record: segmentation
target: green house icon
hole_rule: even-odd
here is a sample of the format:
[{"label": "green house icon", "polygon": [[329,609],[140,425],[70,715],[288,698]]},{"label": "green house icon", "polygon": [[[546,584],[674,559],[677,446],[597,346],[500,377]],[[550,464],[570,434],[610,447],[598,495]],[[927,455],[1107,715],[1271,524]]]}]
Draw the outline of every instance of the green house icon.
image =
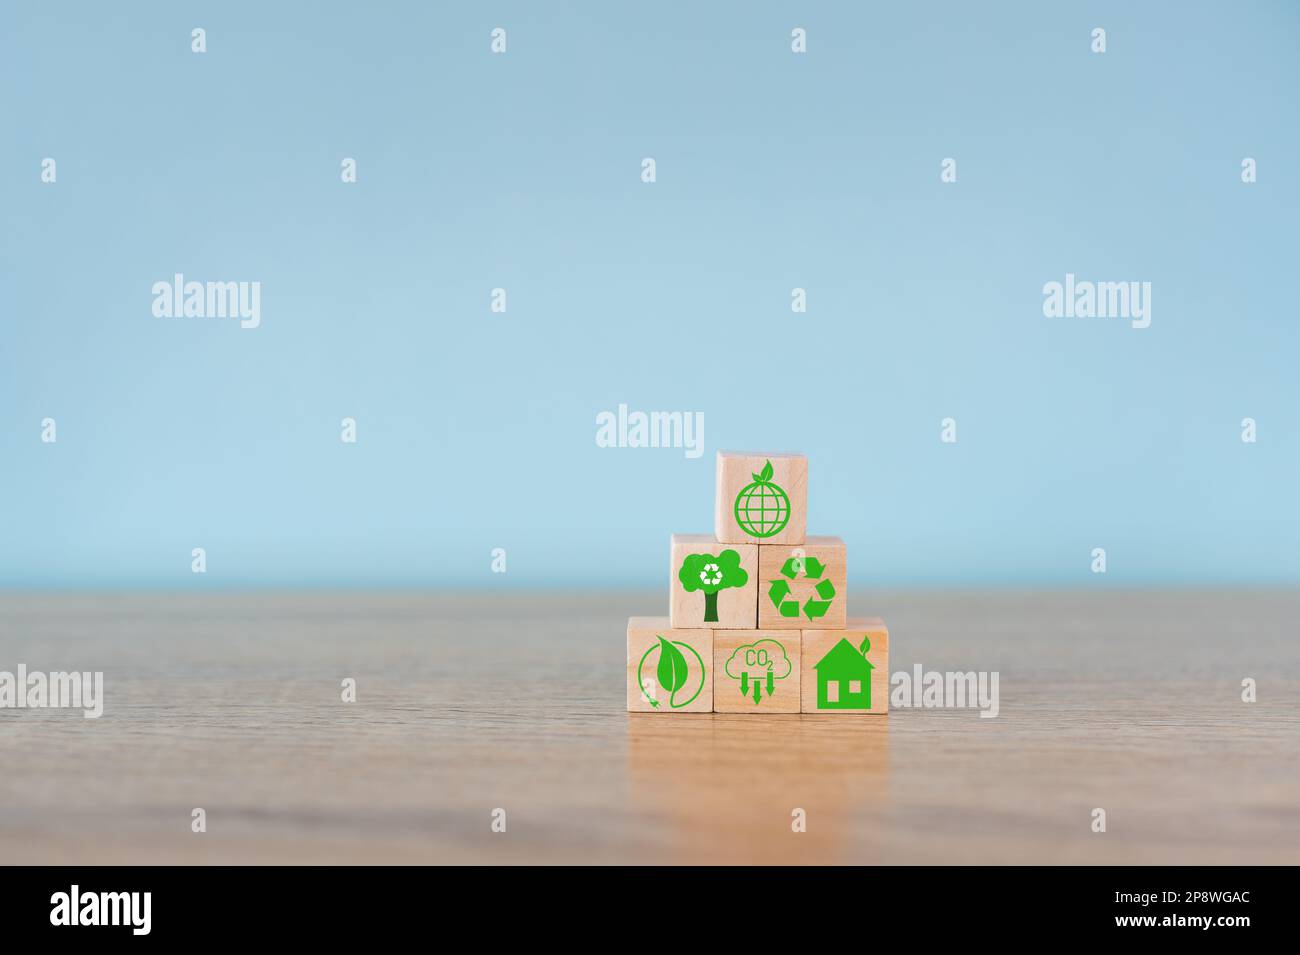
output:
[{"label": "green house icon", "polygon": [[865,657],[870,648],[869,638],[864,637],[860,648],[856,650],[848,640],[843,638],[816,664],[818,691],[817,709],[871,709],[871,676],[874,666]]}]

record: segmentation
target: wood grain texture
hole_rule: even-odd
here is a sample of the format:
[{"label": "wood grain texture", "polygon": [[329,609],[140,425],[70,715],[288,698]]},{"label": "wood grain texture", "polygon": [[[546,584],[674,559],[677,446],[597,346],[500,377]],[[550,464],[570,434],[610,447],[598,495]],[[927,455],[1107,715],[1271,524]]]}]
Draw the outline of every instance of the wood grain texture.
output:
[{"label": "wood grain texture", "polygon": [[[980,720],[978,712],[892,708],[887,720],[813,715],[644,717],[624,711],[626,618],[663,607],[662,589],[628,594],[429,594],[0,595],[0,668],[105,670],[107,711],[97,722],[66,711],[0,710],[0,860],[11,863],[685,862],[786,863],[1300,863],[1300,593],[1287,591],[1016,593],[851,593],[855,613],[879,614],[890,623],[892,669],[999,670],[1002,715]],[[340,680],[357,678],[358,702],[340,703]],[[208,833],[189,832],[193,807],[207,809]],[[1107,809],[1108,832],[1089,831],[1092,808]],[[1258,680],[1258,703],[1240,702],[1244,677]],[[491,833],[491,812],[507,809],[507,832]],[[795,808],[807,812],[807,832],[790,832]]]},{"label": "wood grain texture", "polygon": [[[758,624],[759,628],[842,630],[847,618],[847,546],[841,538],[830,536],[808,536],[801,545],[759,545],[759,585]],[[820,599],[815,588],[824,581],[831,583],[833,598],[822,616],[810,617],[803,609],[810,599]],[[781,614],[779,605],[773,602],[770,590],[774,583],[783,579],[791,590],[782,602],[793,601],[800,609],[798,616],[786,617]],[[808,568],[817,566],[806,561],[815,561],[821,564],[821,576],[815,579],[808,578]],[[784,565],[792,559],[796,562],[790,569],[797,575],[791,580],[783,574]]]},{"label": "wood grain texture", "polygon": [[[713,706],[713,631],[704,629],[672,629],[668,617],[641,617],[629,618],[626,632],[627,640],[627,711],[660,714],[711,713]],[[676,651],[683,667],[673,667],[676,678],[684,681],[675,687],[659,675],[665,644]]]},{"label": "wood grain texture", "polygon": [[[884,621],[879,618],[849,618],[845,629],[837,631],[807,630],[802,632],[802,655],[804,663],[801,690],[802,712],[832,715],[887,715],[889,708],[889,633]],[[822,710],[820,706],[819,681],[822,675],[818,665],[841,640],[845,640],[856,653],[861,646],[864,638],[870,641],[865,660],[874,667],[870,671],[870,707]],[[839,702],[847,703],[847,697]]]},{"label": "wood grain texture", "polygon": [[[759,589],[758,546],[753,544],[723,544],[704,534],[672,534],[670,540],[669,589],[670,618],[672,625],[680,629],[702,628],[717,629],[753,629],[757,623],[757,604]],[[734,551],[739,558],[739,566],[746,574],[746,583],[740,587],[730,586],[716,592],[716,620],[707,621],[706,595],[699,590],[688,591],[682,581],[679,573],[689,555],[708,554],[717,557],[727,550]]]},{"label": "wood grain texture", "polygon": [[[714,632],[714,712],[754,714],[758,719],[768,714],[800,712],[800,666],[802,647],[800,631],[753,630]],[[769,671],[773,674],[772,693],[767,692],[766,675]],[[758,686],[758,695],[753,694],[756,681]]]},{"label": "wood grain texture", "polygon": [[[779,453],[718,451],[716,458],[715,493],[715,536],[719,541],[731,543],[776,543],[792,545],[802,544],[806,536],[807,514],[808,459],[801,454]],[[773,467],[771,482],[783,489],[789,501],[788,521],[780,531],[764,538],[755,537],[739,526],[735,514],[735,505],[738,494],[755,480],[769,461]]]}]

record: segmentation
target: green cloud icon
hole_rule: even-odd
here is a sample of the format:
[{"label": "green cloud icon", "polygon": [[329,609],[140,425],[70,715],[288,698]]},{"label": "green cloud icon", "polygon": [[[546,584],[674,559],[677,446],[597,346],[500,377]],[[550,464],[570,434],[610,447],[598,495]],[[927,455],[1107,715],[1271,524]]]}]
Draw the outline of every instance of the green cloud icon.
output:
[{"label": "green cloud icon", "polygon": [[792,670],[792,664],[784,647],[778,640],[763,638],[753,643],[740,646],[730,655],[723,669],[727,676],[733,679],[739,679],[743,671],[753,676],[771,671],[774,680],[778,680],[787,678]]}]

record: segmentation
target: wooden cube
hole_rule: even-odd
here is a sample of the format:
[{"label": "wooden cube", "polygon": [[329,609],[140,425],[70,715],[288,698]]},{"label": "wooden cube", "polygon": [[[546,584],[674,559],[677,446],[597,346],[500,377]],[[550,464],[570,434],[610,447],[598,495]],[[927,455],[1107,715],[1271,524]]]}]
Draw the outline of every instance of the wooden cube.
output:
[{"label": "wooden cube", "polygon": [[844,629],[846,620],[847,586],[846,547],[841,537],[810,536],[799,546],[759,545],[758,629]]},{"label": "wooden cube", "polygon": [[713,631],[705,629],[672,629],[668,617],[631,617],[627,632],[627,708],[630,712],[709,713],[713,707]]},{"label": "wooden cube", "polygon": [[715,537],[723,543],[760,543],[800,544],[805,540],[807,517],[807,459],[804,455],[773,453],[747,453],[719,451],[717,455],[715,511]]},{"label": "wooden cube", "polygon": [[757,626],[757,600],[759,589],[758,546],[751,544],[720,544],[707,534],[673,534],[670,546],[670,621],[673,628],[752,629]]},{"label": "wooden cube", "polygon": [[832,714],[887,714],[889,698],[888,630],[880,618],[851,618],[843,630],[802,630],[802,659],[801,704],[803,713]]},{"label": "wooden cube", "polygon": [[794,630],[715,631],[714,638],[714,711],[720,713],[800,713],[802,634]]}]

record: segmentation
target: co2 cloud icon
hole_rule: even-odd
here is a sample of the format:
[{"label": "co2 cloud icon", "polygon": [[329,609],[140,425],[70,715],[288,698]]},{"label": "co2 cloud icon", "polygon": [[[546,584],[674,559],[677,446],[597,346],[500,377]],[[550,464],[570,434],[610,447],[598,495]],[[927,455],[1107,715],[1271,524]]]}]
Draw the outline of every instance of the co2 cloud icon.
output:
[{"label": "co2 cloud icon", "polygon": [[739,688],[742,696],[752,696],[754,703],[759,704],[764,691],[769,699],[775,691],[776,682],[787,678],[792,673],[792,664],[784,645],[776,639],[765,638],[738,647],[727,660],[724,666],[724,673],[728,677],[739,682]]}]

